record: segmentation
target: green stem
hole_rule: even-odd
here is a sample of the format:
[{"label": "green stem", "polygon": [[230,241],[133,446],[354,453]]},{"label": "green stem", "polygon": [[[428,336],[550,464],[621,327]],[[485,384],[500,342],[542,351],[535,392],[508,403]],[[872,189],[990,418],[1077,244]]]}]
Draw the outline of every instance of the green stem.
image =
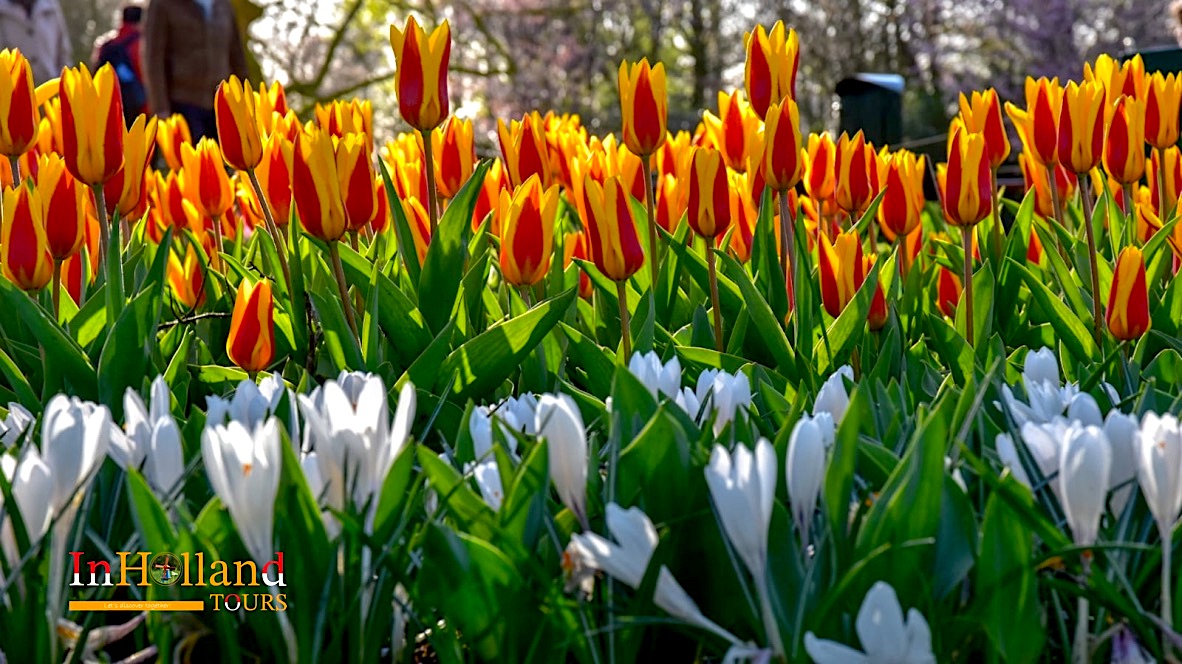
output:
[{"label": "green stem", "polygon": [[[1077,608],[1077,623],[1074,640],[1073,651],[1073,661],[1079,664],[1087,664],[1089,660],[1088,646],[1089,634],[1089,601],[1087,595],[1081,593],[1078,599]],[[1090,574],[1090,552],[1085,551],[1082,563],[1084,581]]]},{"label": "green stem", "polygon": [[53,309],[55,321],[59,320],[61,282],[62,260],[55,259],[53,263],[52,289],[52,297]]},{"label": "green stem", "polygon": [[1093,303],[1094,322],[1093,327],[1094,337],[1098,347],[1102,345],[1102,308],[1098,275],[1098,260],[1094,229],[1091,221],[1093,204],[1091,195],[1084,174],[1079,174],[1079,188],[1084,208],[1084,223],[1088,245],[1088,251]]},{"label": "green stem", "polygon": [[346,320],[354,336],[358,336],[358,330],[353,311],[352,305],[349,300],[347,290],[347,286],[342,264],[340,257],[338,241],[329,242],[329,249],[330,257],[340,296],[342,308],[345,314]]},{"label": "green stem", "polygon": [[[788,190],[778,192],[780,208],[781,236],[782,249],[781,254],[781,266],[784,273],[786,289],[794,285],[794,269],[797,264],[794,230],[794,221],[793,214],[788,201]],[[790,290],[787,294],[789,302],[794,303],[794,294]]]},{"label": "green stem", "polygon": [[990,169],[990,192],[992,204],[992,215],[993,223],[991,236],[992,252],[999,266],[1002,259],[1003,246],[1002,237],[1002,222],[1000,216],[1000,196],[998,192],[997,168]]},{"label": "green stem", "polygon": [[437,231],[439,219],[438,200],[438,194],[435,179],[435,168],[433,150],[430,130],[421,130],[424,157],[427,171],[429,212],[431,237],[435,237]]},{"label": "green stem", "polygon": [[621,325],[621,339],[623,354],[623,361],[625,366],[630,359],[631,353],[630,324],[627,300],[627,292],[626,281],[616,281]]},{"label": "green stem", "polygon": [[[1063,227],[1063,211],[1057,184],[1056,173],[1057,165],[1048,165],[1047,170],[1052,201],[1054,217],[1059,226]],[[1058,232],[1054,233],[1061,257],[1067,262],[1068,260],[1066,249]]]},{"label": "green stem", "polygon": [[267,230],[273,240],[289,295],[293,291],[287,252],[287,245],[279,231],[270,206],[256,174],[256,170],[252,168],[247,171],[250,182],[262,209]]},{"label": "green stem", "polygon": [[972,238],[973,226],[962,226],[962,232],[964,263],[964,281],[966,336],[969,346],[975,348],[974,341],[973,304],[972,293],[972,279],[973,275],[972,264]]},{"label": "green stem", "polygon": [[102,271],[106,264],[110,230],[106,209],[105,198],[103,187],[100,183],[99,185],[93,185],[92,188],[99,225],[100,233],[99,269]]},{"label": "green stem", "polygon": [[657,250],[657,242],[656,219],[654,214],[655,200],[655,187],[652,175],[652,166],[653,158],[651,154],[644,157],[645,168],[644,175],[645,182],[646,208],[648,219],[649,251],[649,258],[652,282],[651,287],[655,294],[658,281],[659,271],[659,264]]},{"label": "green stem", "polygon": [[14,155],[9,157],[13,180],[14,188],[22,183],[19,161],[19,155]]},{"label": "green stem", "polygon": [[[1172,548],[1172,534],[1168,528],[1161,533],[1162,545],[1161,592],[1161,617],[1163,624],[1173,625],[1172,616],[1171,568]],[[1163,656],[1168,659],[1171,653],[1171,643],[1168,636],[1163,633]]]},{"label": "green stem", "polygon": [[706,249],[707,255],[714,327],[714,332],[716,349],[721,355],[724,351],[724,347],[721,314],[719,303],[719,294],[717,282],[715,249],[709,246]]}]

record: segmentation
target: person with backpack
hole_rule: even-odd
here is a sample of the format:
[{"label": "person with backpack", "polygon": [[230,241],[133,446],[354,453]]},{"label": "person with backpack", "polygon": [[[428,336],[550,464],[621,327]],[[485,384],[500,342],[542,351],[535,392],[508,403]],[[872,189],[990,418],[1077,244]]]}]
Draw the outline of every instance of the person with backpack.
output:
[{"label": "person with backpack", "polygon": [[129,128],[139,114],[148,112],[147,103],[147,93],[144,83],[141,52],[142,34],[140,26],[144,10],[139,5],[126,5],[122,11],[122,22],[116,33],[98,44],[92,61],[96,70],[104,64],[111,64],[118,78],[126,123]]}]

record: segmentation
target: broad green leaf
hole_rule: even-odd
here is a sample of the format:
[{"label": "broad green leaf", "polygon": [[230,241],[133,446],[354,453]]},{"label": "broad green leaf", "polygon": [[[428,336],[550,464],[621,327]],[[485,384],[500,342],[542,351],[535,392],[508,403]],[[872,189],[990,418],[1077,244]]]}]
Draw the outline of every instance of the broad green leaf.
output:
[{"label": "broad green leaf", "polygon": [[423,316],[429,328],[437,333],[451,317],[458,293],[467,257],[467,236],[470,231],[472,214],[489,162],[485,161],[480,164],[464,186],[451,201],[439,221],[438,230],[431,240],[424,262],[420,281],[417,289],[418,299]]}]

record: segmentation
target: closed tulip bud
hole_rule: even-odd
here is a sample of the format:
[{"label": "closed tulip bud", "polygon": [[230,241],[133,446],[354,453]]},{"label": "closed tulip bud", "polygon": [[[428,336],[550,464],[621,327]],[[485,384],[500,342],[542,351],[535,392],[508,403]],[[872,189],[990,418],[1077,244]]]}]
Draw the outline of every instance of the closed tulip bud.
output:
[{"label": "closed tulip bud", "polygon": [[[1163,219],[1169,219],[1174,213],[1182,187],[1182,153],[1177,146],[1172,146],[1164,150],[1155,151],[1150,155],[1147,176],[1151,198],[1152,207],[1158,212],[1158,216]],[[1164,196],[1160,185],[1165,183]],[[1164,173],[1159,173],[1160,169],[1164,169]]]},{"label": "closed tulip bud", "polygon": [[727,172],[720,151],[709,148],[696,148],[691,158],[688,191],[688,220],[693,231],[703,237],[709,239],[725,234],[731,223],[729,183]]},{"label": "closed tulip bud", "polygon": [[652,155],[666,140],[667,99],[664,63],[659,62],[651,68],[647,58],[637,63],[622,62],[618,72],[618,87],[621,109],[623,143],[634,153],[641,156]]},{"label": "closed tulip bud", "polygon": [[836,178],[835,171],[836,146],[828,133],[809,135],[806,148],[802,152],[805,173],[803,178],[806,191],[813,200],[822,202],[832,199],[835,193]]},{"label": "closed tulip bud", "polygon": [[[878,331],[882,329],[888,320],[889,314],[882,283],[880,279],[876,284],[867,317],[868,328],[872,331]],[[876,255],[870,254],[864,256],[862,274],[864,278],[871,270],[877,259]]]},{"label": "closed tulip bud", "polygon": [[1149,188],[1139,185],[1133,185],[1134,192],[1133,196],[1137,204],[1134,207],[1136,218],[1136,235],[1139,243],[1143,245],[1151,239],[1162,226],[1162,221],[1151,204],[1151,194]]},{"label": "closed tulip bud", "polygon": [[1077,545],[1088,546],[1096,542],[1100,519],[1104,512],[1112,460],[1111,447],[1102,429],[1094,426],[1081,426],[1077,423],[1069,429],[1060,454],[1059,467],[1060,494],[1062,507]]},{"label": "closed tulip bud", "polygon": [[233,75],[229,79],[221,82],[216,90],[214,102],[218,141],[226,163],[236,170],[249,170],[255,168],[262,159],[262,142],[257,119],[258,103],[255,98],[256,94],[252,87]]},{"label": "closed tulip bud", "polygon": [[204,272],[195,250],[190,242],[186,248],[185,256],[183,261],[174,253],[170,252],[168,266],[168,282],[177,301],[190,310],[194,310],[202,306],[205,301]]},{"label": "closed tulip bud", "polygon": [[1145,121],[1145,105],[1143,101],[1125,96],[1116,101],[1106,134],[1103,158],[1105,169],[1113,179],[1123,185],[1137,182],[1144,175],[1145,167],[1144,143]]},{"label": "closed tulip bud", "polygon": [[379,179],[374,182],[375,194],[377,201],[377,211],[373,219],[370,223],[370,228],[375,234],[380,233],[390,226],[391,219],[390,214],[389,200],[387,196],[383,182]]},{"label": "closed tulip bud", "polygon": [[18,50],[0,49],[0,155],[17,156],[25,153],[35,145],[40,133],[40,120],[31,66],[25,57]]},{"label": "closed tulip bud", "polygon": [[1104,127],[1104,91],[1099,83],[1085,83],[1080,85],[1071,80],[1065,88],[1058,121],[1058,140],[1057,153],[1059,161],[1076,174],[1087,173],[1098,165],[1103,151]]},{"label": "closed tulip bud", "polygon": [[955,272],[939,265],[938,270],[937,295],[937,305],[942,313],[950,319],[956,315],[956,308],[960,299],[962,288],[961,281]]},{"label": "closed tulip bud", "polygon": [[120,90],[114,69],[108,63],[99,69],[93,77],[85,65],[80,64],[77,68],[63,68],[60,92],[63,129],[63,151],[69,171],[80,181],[89,185],[102,184],[115,175],[123,165],[124,118]]},{"label": "closed tulip bud", "polygon": [[1162,150],[1175,146],[1179,139],[1179,115],[1182,102],[1182,76],[1175,74],[1164,75],[1156,71],[1148,81],[1145,99],[1145,139],[1148,144],[1158,149]]},{"label": "closed tulip bud", "polygon": [[103,185],[108,215],[112,215],[117,211],[122,217],[129,217],[142,208],[146,198],[145,177],[156,143],[157,119],[140,115],[126,132],[123,139],[124,153],[123,167]]},{"label": "closed tulip bud", "polygon": [[744,39],[746,52],[745,71],[745,89],[754,111],[761,118],[765,118],[771,105],[786,99],[794,99],[796,78],[799,62],[799,41],[796,31],[792,29],[786,30],[782,21],[777,21],[769,33],[762,25],[757,25],[754,32],[745,34]]},{"label": "closed tulip bud", "polygon": [[1024,110],[1011,103],[1006,102],[1006,109],[1026,148],[1026,152],[1040,164],[1046,166],[1058,163],[1058,123],[1063,92],[1057,78],[1051,79],[1041,78],[1037,80],[1027,77],[1025,86],[1026,106]]},{"label": "closed tulip bud", "polygon": [[1126,247],[1120,252],[1114,272],[1107,308],[1107,319],[1109,330],[1118,341],[1125,341],[1140,338],[1152,326],[1149,314],[1148,296],[1145,265],[1141,250],[1135,247]]},{"label": "closed tulip bud", "polygon": [[510,186],[518,187],[531,175],[538,175],[543,187],[548,188],[552,181],[551,168],[548,161],[548,150],[543,132],[543,124],[541,116],[535,111],[524,115],[521,121],[512,120],[508,126],[498,119],[498,135],[505,168]]},{"label": "closed tulip bud", "polygon": [[50,152],[62,152],[64,145],[64,133],[61,121],[61,101],[60,95],[54,97],[43,103],[41,109],[42,115],[38,129],[38,133],[35,145],[42,154]]},{"label": "closed tulip bud", "polygon": [[543,191],[537,176],[532,176],[511,194],[507,190],[501,192],[497,213],[501,230],[500,243],[500,263],[502,275],[508,283],[518,286],[532,286],[544,278],[549,269],[552,254],[553,237],[558,205],[558,186],[553,184],[548,190]]},{"label": "closed tulip bud", "polygon": [[52,274],[52,259],[48,250],[45,228],[45,212],[41,194],[35,187],[21,185],[14,189],[5,189],[3,196],[3,224],[0,230],[0,262],[5,277],[21,289],[28,291],[41,290],[49,281]]},{"label": "closed tulip bud", "polygon": [[973,91],[970,98],[962,93],[959,98],[960,116],[966,128],[971,132],[984,134],[986,143],[985,153],[992,169],[997,169],[1008,157],[1011,149],[1007,132],[1003,121],[1001,104],[995,89],[990,88],[983,92]]},{"label": "closed tulip bud", "polygon": [[428,35],[412,16],[407,18],[404,30],[390,25],[390,41],[396,60],[396,89],[401,115],[408,124],[421,131],[429,131],[439,125],[449,114],[447,78],[451,46],[450,27],[446,20]]},{"label": "closed tulip bud", "polygon": [[869,165],[874,151],[866,145],[862,132],[858,131],[852,139],[844,131],[837,144],[835,151],[836,180],[835,195],[837,206],[852,216],[861,215],[869,205],[875,194],[870,181]]},{"label": "closed tulip bud", "polygon": [[919,226],[925,201],[923,192],[925,159],[907,151],[899,151],[883,159],[879,165],[879,180],[884,188],[883,195],[877,214],[879,225],[887,240],[893,242],[896,237],[906,236]]},{"label": "closed tulip bud", "polygon": [[340,181],[337,176],[337,167],[331,135],[316,127],[311,127],[298,136],[293,147],[292,188],[294,202],[302,226],[309,234],[326,242],[331,242],[341,239],[347,228]]},{"label": "closed tulip bud", "polygon": [[348,134],[338,141],[335,149],[336,168],[348,230],[359,231],[371,222],[377,211],[377,200],[373,167],[369,157],[364,136],[357,134]]},{"label": "closed tulip bud", "polygon": [[597,268],[612,281],[625,281],[643,266],[645,257],[638,238],[628,194],[624,189],[618,178],[608,178],[602,185],[589,175],[584,178],[582,189],[584,220],[590,243],[592,258]]},{"label": "closed tulip bud", "polygon": [[860,288],[864,279],[865,268],[861,242],[854,230],[837,234],[836,240],[832,244],[826,234],[821,235],[819,259],[819,270],[822,302],[827,312],[834,318],[838,317]]},{"label": "closed tulip bud", "polygon": [[617,176],[631,196],[641,201],[645,200],[646,176],[644,163],[623,144],[617,144],[613,135],[609,135],[601,142],[604,171],[604,176]]},{"label": "closed tulip bud", "polygon": [[[354,98],[348,101],[336,100],[327,106],[315,105],[314,112],[318,125],[337,140],[351,134],[363,136],[365,140],[367,154],[373,152],[373,136],[372,123],[373,111],[371,102],[360,100]],[[415,140],[421,140],[416,133]]]},{"label": "closed tulip bud", "polygon": [[739,172],[747,171],[749,155],[758,154],[760,143],[759,139],[760,117],[754,113],[749,103],[741,97],[739,90],[729,94],[718,92],[718,116],[707,110],[703,116],[706,134],[710,145],[720,151],[727,166]]},{"label": "closed tulip bud", "polygon": [[785,474],[792,516],[800,532],[802,546],[807,546],[811,524],[824,483],[827,465],[826,443],[821,428],[813,418],[805,415],[794,426],[790,435],[785,465]]},{"label": "closed tulip bud", "polygon": [[86,215],[89,204],[89,192],[67,172],[64,160],[56,153],[40,156],[37,180],[37,185],[45,210],[45,228],[48,250],[53,259],[60,261],[77,254],[82,245],[86,226]]},{"label": "closed tulip bud", "polygon": [[[1055,215],[1050,185],[1048,169],[1024,153],[1019,153],[1019,164],[1023,173],[1026,192],[1035,191],[1035,213],[1044,218],[1051,218]],[[1078,183],[1076,175],[1061,164],[1055,167],[1056,183],[1060,195],[1065,199],[1070,199]]]},{"label": "closed tulip bud", "polygon": [[411,232],[420,264],[424,261],[431,239],[430,224],[427,210],[420,200],[414,197],[403,200],[403,207]]},{"label": "closed tulip bud", "polygon": [[261,139],[265,140],[276,129],[277,121],[287,116],[289,110],[286,98],[285,89],[279,81],[273,81],[269,88],[265,82],[260,82],[258,89],[254,95],[255,105],[255,118]]},{"label": "closed tulip bud", "polygon": [[270,283],[264,279],[251,285],[246,278],[239,285],[226,346],[228,355],[233,363],[248,372],[255,372],[266,369],[270,364],[274,356],[275,334],[274,335],[272,292]]},{"label": "closed tulip bud", "polygon": [[967,133],[962,129],[957,129],[949,147],[946,181],[943,200],[946,218],[952,224],[958,226],[972,226],[991,214],[990,169],[984,154],[985,141],[983,134]]},{"label": "closed tulip bud", "polygon": [[471,120],[463,120],[451,116],[443,126],[433,131],[431,136],[433,151],[438,164],[435,173],[436,185],[441,196],[448,199],[454,198],[473,173],[476,161],[473,127]]},{"label": "closed tulip bud", "polygon": [[[729,195],[729,208],[733,229],[729,234],[729,248],[739,262],[744,263],[750,259],[755,224],[758,216],[758,211],[754,204],[754,198],[747,193],[749,188],[748,182],[752,177],[752,173],[736,173],[728,170],[730,180]],[[716,243],[720,248],[727,234],[723,233],[716,236]],[[779,241],[778,230],[776,237]]]},{"label": "closed tulip bud", "polygon": [[1084,81],[1097,81],[1105,88],[1106,97],[1105,106],[1110,109],[1117,99],[1123,95],[1142,98],[1148,83],[1143,59],[1140,54],[1122,62],[1107,54],[1101,54],[1094,64],[1084,63]]},{"label": "closed tulip bud", "polygon": [[687,169],[691,146],[691,135],[685,131],[680,131],[675,135],[667,134],[666,140],[657,151],[655,160],[658,174],[680,176]]},{"label": "closed tulip bud", "polygon": [[233,193],[218,144],[209,138],[202,138],[195,147],[187,144],[183,145],[181,154],[184,172],[182,183],[186,198],[195,204],[199,212],[209,217],[216,218],[225,214],[233,203]]},{"label": "closed tulip bud", "polygon": [[[473,230],[477,230],[484,220],[495,208],[499,201],[500,192],[508,187],[504,174],[504,170],[501,160],[495,158],[486,172],[473,212],[472,223]],[[496,219],[494,214],[493,225],[489,230],[494,235],[499,236],[499,229],[496,225]]]},{"label": "closed tulip bud", "polygon": [[790,98],[785,98],[782,102],[773,104],[769,107],[763,137],[763,146],[762,171],[768,185],[775,191],[785,191],[795,187],[801,178],[802,170],[801,156],[802,150],[802,142],[799,126],[799,114],[796,102]]},{"label": "closed tulip bud", "polygon": [[675,232],[685,214],[687,202],[684,189],[673,174],[667,174],[658,177],[655,189],[656,198],[655,207],[655,215],[659,226],[670,234]]},{"label": "closed tulip bud", "polygon": [[293,148],[292,142],[283,135],[275,133],[268,136],[263,143],[263,157],[256,170],[260,185],[271,207],[275,221],[278,226],[284,226],[289,223],[291,211],[292,197],[291,178],[292,174]]},{"label": "closed tulip bud", "polygon": [[179,114],[174,114],[166,119],[158,121],[156,137],[158,146],[170,170],[177,171],[183,167],[181,156],[181,145],[193,143],[189,127],[184,116]]}]

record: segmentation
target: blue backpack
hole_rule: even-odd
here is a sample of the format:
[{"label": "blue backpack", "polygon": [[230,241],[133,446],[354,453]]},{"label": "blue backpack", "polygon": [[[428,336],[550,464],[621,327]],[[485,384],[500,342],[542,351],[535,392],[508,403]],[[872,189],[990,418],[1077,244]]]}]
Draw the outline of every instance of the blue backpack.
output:
[{"label": "blue backpack", "polygon": [[115,71],[119,82],[125,120],[127,127],[131,125],[136,117],[143,111],[147,101],[146,89],[136,73],[131,55],[131,49],[139,42],[140,34],[130,34],[123,38],[112,39],[100,48],[98,66],[109,63]]}]

